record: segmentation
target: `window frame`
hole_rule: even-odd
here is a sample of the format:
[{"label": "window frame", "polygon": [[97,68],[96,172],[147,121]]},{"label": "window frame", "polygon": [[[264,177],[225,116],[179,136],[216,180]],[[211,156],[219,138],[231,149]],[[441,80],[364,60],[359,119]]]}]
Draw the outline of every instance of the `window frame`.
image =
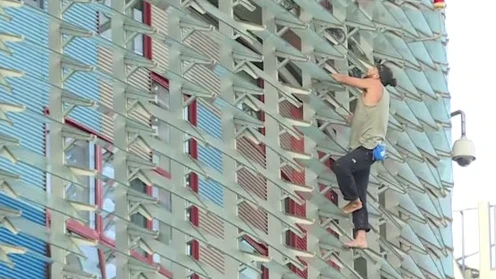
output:
[{"label": "window frame", "polygon": [[[150,25],[151,20],[148,20],[150,13],[151,9],[148,2],[142,0],[141,2],[137,2],[133,8],[130,15],[134,20],[139,21],[136,11],[140,11],[141,17],[141,22],[145,24]],[[142,56],[147,56],[147,44],[149,43],[146,39],[147,36],[143,34],[136,34],[134,38],[128,43],[131,44],[131,50],[135,53]],[[106,32],[110,32],[111,25],[108,26],[105,24],[110,23],[111,19],[104,16],[102,12],[96,11],[97,21],[97,31],[99,35],[105,38],[109,39],[111,35],[107,35]],[[136,44],[141,39],[140,50],[141,51],[137,51]],[[109,0],[105,0],[103,4],[106,5]],[[141,5],[141,7],[137,8],[137,5]]]},{"label": "window frame", "polygon": [[[100,146],[96,145],[95,158],[95,169],[99,173],[103,174],[104,166],[104,161],[103,157],[104,151],[111,152]],[[100,180],[96,180],[95,185],[96,185],[95,190],[97,194],[96,201],[99,208],[103,208],[105,199],[105,194],[104,183]],[[114,241],[111,237],[105,235],[105,221],[103,216],[100,214],[96,216],[96,227],[97,232],[109,240]],[[144,193],[150,196],[152,195],[152,187],[143,183],[144,189],[143,193]],[[153,229],[152,225],[152,221],[146,220],[144,228],[151,230]],[[167,171],[163,172],[156,171],[163,176],[170,178],[170,176]],[[147,259],[153,255],[145,255]],[[92,131],[88,133],[94,134]],[[111,143],[110,141],[106,140],[107,142]],[[134,223],[138,226],[140,224]]]},{"label": "window frame", "polygon": [[[187,111],[187,119],[192,125],[197,126],[197,101],[195,100],[186,107]],[[198,227],[199,225],[199,210],[196,206],[192,206],[186,209],[189,213],[189,220],[193,226]],[[198,240],[193,240],[188,243],[189,247],[190,255],[193,259],[198,260],[200,259],[200,246]],[[157,73],[151,71],[151,83],[156,83],[161,86],[169,90],[169,84],[168,80]],[[189,186],[193,192],[198,193],[199,187],[199,178],[197,174],[193,172],[191,172],[188,177],[189,181]],[[188,142],[188,153],[193,159],[198,159],[198,144],[196,140],[192,138]],[[200,278],[197,274],[191,275],[191,279],[198,279]],[[148,54],[147,58],[152,59],[151,50]],[[185,97],[186,101],[190,96],[186,95]],[[147,41],[145,37],[145,42]]]},{"label": "window frame", "polygon": [[[262,256],[268,256],[268,246],[262,243],[259,243],[249,236],[245,235],[242,238],[259,252]],[[197,101],[195,100],[188,105],[187,117],[188,115],[188,120],[192,125],[197,126],[198,122],[197,113]],[[189,155],[196,160],[198,159],[198,142],[193,138],[188,141]],[[199,227],[199,211],[196,206],[192,206],[189,210],[190,221],[195,227]],[[190,182],[190,187],[194,193],[198,193],[199,187],[199,178],[197,174],[192,171],[189,176]],[[155,82],[169,90],[169,82],[165,78],[154,72],[152,72],[152,83]],[[198,261],[200,258],[200,247],[197,240],[192,240],[190,245],[191,249],[191,256]],[[266,267],[262,266],[262,279],[269,279],[269,272]],[[266,148],[264,144],[256,145],[265,156]],[[262,110],[260,114],[260,120],[265,122],[265,114]],[[263,82],[260,78],[257,84],[263,89]],[[191,279],[199,279],[199,275],[194,274]],[[265,128],[261,128],[260,132],[265,135]],[[264,100],[263,96],[259,96],[262,103]],[[187,100],[190,96],[186,94],[185,99]],[[147,58],[151,59],[151,55]]]},{"label": "window frame", "polygon": [[[111,248],[115,248],[115,241],[105,236],[103,232],[103,218],[100,214],[96,214],[95,221],[95,229],[84,225],[69,217],[66,222],[67,231],[77,234],[88,239],[95,240],[100,244]],[[146,263],[158,268],[159,273],[168,278],[173,278],[172,272],[161,265],[153,262],[153,255],[148,255],[144,256],[132,249],[131,254],[132,257],[144,263]],[[107,143],[112,144],[112,139],[106,137],[66,116],[65,120],[66,124],[85,132],[96,136]],[[103,183],[100,179],[95,179],[95,203],[100,209],[103,205]],[[95,169],[101,172],[103,167],[103,162],[102,157],[103,147],[95,144],[95,161],[94,163]],[[147,58],[151,59],[152,53],[152,41],[149,36],[143,35],[143,55]],[[143,21],[146,25],[151,25],[151,4],[143,0],[143,7],[142,11]],[[98,248],[98,256],[102,275],[102,279],[107,279],[105,260],[105,256],[102,250]],[[155,172],[168,179],[171,179],[171,174],[165,170],[156,167]],[[46,224],[49,228],[51,220],[50,210],[46,210]],[[152,186],[146,186],[146,193],[152,196]],[[97,27],[100,28],[100,14],[97,12]],[[153,225],[153,221],[147,221],[147,228],[152,229]],[[45,107],[44,113],[49,116],[49,109]],[[47,255],[49,257],[49,246],[48,244]],[[47,130],[45,127],[45,136],[47,136]],[[47,276],[49,276],[49,269],[47,269]]]},{"label": "window frame", "polygon": [[[156,86],[160,87],[166,90],[166,95],[169,99],[165,101],[160,97],[160,89],[155,92],[157,95],[155,100],[158,104],[158,106],[165,110],[170,110],[170,94],[167,82],[156,73],[152,72],[151,75],[151,83],[152,91],[156,90],[152,87]],[[152,124],[155,129],[157,129],[158,135],[162,137],[169,143],[170,139],[170,130],[171,126],[166,123],[161,123],[161,121],[156,121],[159,123],[154,123]],[[153,153],[152,155],[152,159],[154,162],[158,159],[160,167],[164,168],[164,162],[160,162],[160,157]],[[165,164],[168,169],[165,170],[170,171],[171,164],[172,160],[169,158]],[[165,131],[162,131],[161,128],[165,128]]]},{"label": "window frame", "polygon": [[24,0],[24,4],[35,8],[44,9],[44,0]]},{"label": "window frame", "polygon": [[[255,241],[254,239],[246,235],[241,238],[240,241],[246,241],[248,245],[249,245],[261,255],[264,256],[268,256],[268,247]],[[269,279],[269,272],[268,268],[267,268],[261,264],[261,269],[262,273],[260,278],[263,279]]]},{"label": "window frame", "polygon": [[[107,237],[103,233],[103,219],[101,215],[97,213],[95,223],[95,230],[89,227],[81,224],[77,221],[69,218],[66,224],[68,231],[89,239],[96,240],[101,244],[110,248],[115,248],[115,241]],[[168,278],[172,278],[172,273],[161,265],[154,263],[151,255],[143,256],[134,250],[131,253],[132,257],[142,262],[150,264],[159,268],[159,272]],[[112,144],[112,140],[98,133],[70,118],[66,118],[66,124],[96,136],[102,140]],[[103,206],[103,182],[97,179],[95,181],[95,204],[100,207]],[[268,246],[257,242],[248,236],[242,237],[262,255],[268,256]],[[197,102],[195,99],[188,107],[188,121],[193,125],[197,126]],[[152,41],[149,36],[143,35],[143,51],[142,55],[149,59],[152,59]],[[95,145],[95,169],[101,171],[103,166],[102,155],[103,147]],[[143,14],[143,22],[151,26],[151,7],[149,3],[144,1],[142,10]],[[189,153],[192,158],[198,159],[198,143],[193,138],[188,142]],[[105,263],[105,257],[102,250],[98,248],[98,255],[103,279],[107,278]],[[199,226],[199,210],[195,206],[191,207],[190,221],[195,226]],[[169,89],[169,84],[167,80],[159,75],[151,72],[151,80]],[[199,181],[198,175],[192,172],[190,175],[190,187],[194,192],[198,192]],[[199,258],[199,242],[194,239],[191,243],[191,256],[198,261]],[[158,168],[154,170],[160,175],[170,180],[171,174],[164,169]],[[268,269],[262,266],[262,279],[268,279]],[[101,35],[100,24],[100,14],[97,12],[97,26]],[[153,187],[148,185],[146,191],[148,195],[152,195],[153,191]],[[47,210],[47,226],[49,226],[51,216],[49,210]],[[147,228],[152,229],[153,221],[147,221]],[[261,143],[259,146],[263,154],[265,154],[265,146]],[[260,120],[265,121],[265,115],[262,111],[260,115]],[[265,128],[261,128],[260,132],[265,135]],[[199,275],[193,275],[192,279],[198,279]],[[263,82],[259,81],[259,86],[263,88]],[[264,101],[263,95],[259,100]],[[48,108],[44,111],[48,115]]]},{"label": "window frame", "polygon": [[[85,154],[88,163],[84,166],[79,166],[76,164],[73,166],[91,169],[96,167],[96,145],[88,141],[84,141],[87,149]],[[91,177],[87,177],[88,181],[87,180],[88,192],[84,194],[89,196],[80,199],[85,199],[80,202],[91,204],[89,205],[96,205],[96,179]],[[88,221],[90,227],[96,227],[96,214],[93,212],[88,212]],[[68,164],[67,153],[67,149],[64,153],[66,164],[71,165],[73,164]],[[68,186],[76,188],[75,191],[78,191],[77,186],[73,185]],[[70,189],[66,187],[66,194]],[[76,199],[78,202],[80,198]],[[79,148],[78,146],[74,148]]]},{"label": "window frame", "polygon": [[[300,238],[294,233],[288,230],[285,237],[285,243],[291,247],[299,249],[298,244]],[[288,198],[285,202],[286,213],[293,215],[299,216],[300,214],[299,209],[298,211],[299,205],[295,202]],[[325,192],[325,197],[331,202],[337,205],[338,201],[336,192],[332,189]],[[281,179],[291,182],[293,181],[292,176],[298,173],[295,171],[288,175],[281,171]],[[292,137],[291,140],[292,149],[297,150],[301,148],[300,141]],[[292,107],[291,110],[292,115],[301,117],[302,113],[301,109],[299,108]],[[305,272],[300,270],[292,264],[289,264],[291,270],[295,273],[302,276]],[[338,265],[331,260],[326,263],[331,267],[339,271],[340,269],[339,265]],[[329,158],[323,162],[330,169],[334,161],[330,158]],[[318,157],[321,158],[326,155],[321,152],[318,152]],[[326,185],[319,184],[320,191],[324,189]],[[331,234],[336,235],[336,232],[332,231],[327,231]],[[306,240],[306,237],[302,238]]]},{"label": "window frame", "polygon": [[[104,235],[103,217],[97,213],[95,220],[95,229],[80,223],[72,218],[68,218],[66,222],[67,231],[77,234],[85,238],[98,241],[102,245],[106,246],[110,248],[115,248],[115,241]],[[158,267],[161,274],[172,279],[172,272],[168,270],[164,267],[153,262],[153,255],[148,255],[144,256],[132,249],[131,256],[140,261]],[[65,121],[68,125],[90,134],[97,136],[98,138],[111,144],[111,140],[72,119],[67,117]],[[95,204],[100,207],[103,205],[103,181],[96,179],[95,184]],[[98,145],[95,145],[95,169],[100,172],[101,172],[103,166],[102,155],[102,147]],[[102,277],[103,279],[107,278],[105,264],[105,257],[102,250],[98,248],[98,255]],[[155,171],[160,175],[166,178],[170,179],[171,177],[170,173],[162,169],[156,169]],[[51,218],[50,210],[46,210],[47,227],[50,227]],[[146,185],[147,194],[151,192],[151,187]],[[152,222],[147,220],[147,228],[150,229]],[[45,109],[45,114],[49,114],[48,109]],[[46,136],[48,136],[47,129],[45,129]]]}]

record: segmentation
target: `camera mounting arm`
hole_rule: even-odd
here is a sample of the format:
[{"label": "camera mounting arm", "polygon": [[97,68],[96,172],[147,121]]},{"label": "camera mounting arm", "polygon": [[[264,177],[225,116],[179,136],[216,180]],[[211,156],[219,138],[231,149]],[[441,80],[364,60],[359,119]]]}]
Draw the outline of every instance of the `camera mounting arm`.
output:
[{"label": "camera mounting arm", "polygon": [[454,116],[460,115],[461,121],[461,135],[462,137],[466,137],[466,120],[465,113],[461,110],[457,110],[451,113],[451,117],[456,117]]}]

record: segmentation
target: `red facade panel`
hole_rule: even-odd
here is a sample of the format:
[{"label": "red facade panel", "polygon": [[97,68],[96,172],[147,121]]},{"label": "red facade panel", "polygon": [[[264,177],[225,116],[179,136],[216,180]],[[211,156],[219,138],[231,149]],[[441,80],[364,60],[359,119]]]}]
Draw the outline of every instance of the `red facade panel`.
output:
[{"label": "red facade panel", "polygon": [[[324,196],[331,202],[335,204],[339,203],[338,202],[338,197],[336,192],[330,189],[325,192]],[[329,260],[328,263],[330,266],[338,270],[340,269],[339,265],[338,265],[331,260]],[[333,163],[331,159],[327,159],[329,160],[326,160],[325,165],[330,169]],[[327,231],[337,237],[339,237],[339,236],[336,231],[335,233],[332,229],[328,228]],[[327,186],[323,184],[319,184],[319,188],[322,192]],[[319,159],[325,155],[323,153],[319,152],[318,157],[319,155]]]},{"label": "red facade panel", "polygon": [[206,247],[201,247],[200,252],[201,259],[200,257],[201,262],[206,264],[221,273],[224,273],[225,267],[225,259],[223,254],[212,248]]},{"label": "red facade panel", "polygon": [[[289,112],[289,115],[284,115],[285,117],[289,117],[293,119],[299,120],[303,120],[303,109],[292,106],[289,102],[282,102],[280,108],[282,115],[283,111],[285,114]],[[294,234],[295,233],[289,232],[289,243],[291,246],[301,250],[307,250],[307,241],[306,236],[301,238]],[[302,217],[306,217],[306,204],[300,205],[291,200],[289,202],[289,213],[298,216]],[[301,171],[293,170],[288,178],[294,183],[305,185],[305,172]],[[291,146],[291,150],[297,152],[304,153],[304,139],[300,139],[292,137],[290,138]],[[307,270],[300,270],[293,266],[291,268],[295,273],[304,278],[308,277]],[[306,265],[306,263],[302,261],[302,263]]]},{"label": "red facade panel", "polygon": [[[246,169],[240,169],[237,173],[237,181],[246,190],[262,199],[267,199],[267,181],[261,176],[257,175]],[[238,209],[238,213],[241,219],[261,230],[267,233],[268,225],[267,214],[262,210],[256,209],[244,202]],[[266,162],[265,155],[260,148],[245,138],[241,138],[237,140],[237,150],[244,156],[254,163],[259,165],[265,168]]]},{"label": "red facade panel", "polygon": [[199,212],[199,216],[200,222],[199,226],[208,233],[219,238],[223,238],[224,236],[224,223],[216,216],[211,214],[207,214],[202,212]]},{"label": "red facade panel", "polygon": [[[188,112],[188,119],[191,124],[197,126],[197,101],[195,100],[190,104]],[[192,172],[189,177],[190,181],[190,186],[192,190],[196,193],[198,193],[199,185],[199,179],[198,175]],[[193,206],[190,212],[190,219],[191,223],[195,226],[199,226],[199,211],[197,207]],[[198,241],[194,240],[191,244],[191,256],[195,259],[200,260],[200,247]],[[191,139],[189,142],[189,148],[190,154],[193,158],[198,159],[198,144],[196,140]],[[199,279],[199,275],[192,275],[192,279]]]}]

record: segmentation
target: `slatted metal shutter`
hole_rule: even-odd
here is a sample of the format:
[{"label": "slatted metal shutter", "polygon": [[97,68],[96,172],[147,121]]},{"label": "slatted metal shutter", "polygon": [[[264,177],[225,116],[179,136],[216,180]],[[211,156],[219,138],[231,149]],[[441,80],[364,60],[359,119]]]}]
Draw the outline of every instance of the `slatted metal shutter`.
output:
[{"label": "slatted metal shutter", "polygon": [[[200,212],[199,218],[200,222],[200,228],[212,235],[220,239],[224,239],[224,225],[222,221],[217,217],[213,215],[208,215]],[[212,248],[204,246],[200,248],[200,261],[207,264],[221,272],[224,272],[225,262],[224,255]]]},{"label": "slatted metal shutter", "polygon": [[[198,127],[205,132],[219,139],[222,137],[222,125],[220,117],[211,110],[206,104],[199,102],[197,107],[198,111]],[[221,206],[223,205],[224,193],[223,187],[216,182],[200,178],[199,185],[199,192],[202,197],[208,199]],[[222,172],[222,153],[218,150],[212,147],[198,145],[198,156],[199,160],[217,171]]]},{"label": "slatted metal shutter", "polygon": [[[7,266],[3,263],[0,263],[0,278],[25,279],[40,279],[45,278],[47,267],[47,263],[36,255],[44,255],[47,251],[45,242],[30,236],[26,235],[22,232],[16,235],[4,228],[0,228],[0,242],[14,246],[23,247],[30,251],[26,254],[11,254],[8,256],[15,265],[13,268]],[[41,225],[45,225],[45,211],[35,208],[30,205],[20,202],[2,194],[0,194],[0,206],[22,211],[22,217],[30,221]]]},{"label": "slatted metal shutter", "polygon": [[[287,133],[286,133],[281,136],[281,146],[286,149],[302,153],[304,152],[304,140],[293,137]],[[295,107],[287,101],[282,101],[279,108],[281,116],[288,118],[301,120],[303,117],[303,113],[302,109]],[[287,166],[282,168],[282,171],[292,183],[303,185],[305,184],[305,172],[294,169],[291,167]],[[290,245],[300,250],[307,251],[307,241],[306,236],[301,238],[290,231]],[[293,201],[289,201],[289,213],[301,217],[306,217],[306,204],[301,205],[297,204]],[[303,270],[303,271],[293,267],[294,272],[304,278],[307,278],[307,269]]]},{"label": "slatted metal shutter", "polygon": [[[99,83],[99,79],[98,75],[78,75],[76,74],[64,83],[65,88],[69,90],[73,93],[84,98],[92,100],[100,100]],[[84,64],[91,66],[97,65],[97,57],[94,55],[98,48],[97,44],[95,40],[89,40],[85,38],[75,38],[64,50],[65,54],[78,61]],[[96,31],[97,27],[96,14],[95,10],[89,5],[75,5],[64,14],[64,20],[89,31]],[[102,132],[102,114],[94,109],[81,107],[76,107],[68,116],[78,121],[78,122],[98,132]]]},{"label": "slatted metal shutter", "polygon": [[[141,90],[148,91],[151,89],[151,74],[150,70],[143,68],[138,68],[128,79],[129,84]],[[112,49],[107,47],[100,46],[95,51],[97,54],[97,61],[98,67],[107,73],[112,73]],[[98,84],[98,90],[102,103],[109,107],[113,107],[113,100],[112,83],[108,80],[100,80]],[[151,116],[143,110],[134,109],[130,114],[130,118],[140,123],[150,127],[152,126],[151,120]],[[107,115],[102,115],[102,135],[108,138],[112,138],[113,134],[113,120],[111,116]],[[146,160],[151,160],[151,153],[145,148],[136,144],[130,148],[130,151]],[[132,71],[131,66],[128,66],[128,71]],[[153,46],[162,44],[155,43]]]},{"label": "slatted metal shutter", "polygon": [[[257,176],[245,169],[242,169],[237,172],[238,183],[244,188],[262,199],[267,199],[267,182],[262,176]],[[267,213],[262,210],[256,209],[246,203],[244,203],[239,206],[238,211],[240,218],[251,224],[262,231],[267,232],[268,226],[268,220]],[[259,164],[264,167],[266,166],[265,156],[261,151],[259,147],[255,145],[246,138],[241,138],[237,140],[237,150],[243,155],[252,161]]]},{"label": "slatted metal shutter", "polygon": [[[298,139],[292,136],[288,133],[284,133],[280,135],[280,144],[283,149],[304,153],[304,144],[303,140]],[[280,115],[286,118],[293,119],[302,119],[302,112],[300,112],[298,108],[294,107],[291,103],[285,100],[280,103],[279,108]],[[304,172],[300,172],[296,170],[290,166],[285,166],[281,168],[283,173],[290,178],[291,182],[296,184],[305,185],[305,179]]]},{"label": "slatted metal shutter", "polygon": [[[11,9],[7,12],[13,17],[11,22],[0,20],[0,30],[4,32],[23,35],[26,39],[21,43],[8,45],[15,52],[9,58],[1,54],[0,61],[1,66],[20,70],[26,73],[25,78],[11,80],[14,90],[10,95],[0,88],[0,100],[7,103],[22,104],[27,105],[27,113],[9,115],[10,119],[14,122],[13,126],[0,125],[0,132],[16,137],[21,141],[21,146],[41,155],[45,153],[45,124],[32,120],[40,116],[47,105],[50,87],[47,81],[49,69],[48,59],[49,53],[46,49],[48,42],[48,19],[47,15],[29,6],[18,9]],[[29,252],[23,255],[8,255],[15,265],[12,269],[0,263],[0,277],[5,278],[41,279],[46,277],[46,262],[42,258],[47,253],[46,244],[42,241],[26,235],[22,233],[15,235],[4,229],[0,229],[0,242],[27,248]],[[45,175],[43,171],[21,164],[14,165],[4,159],[0,159],[0,169],[20,175],[23,182],[35,187],[45,187]],[[99,95],[97,78],[86,75],[75,75],[65,84],[67,89],[73,93],[88,99],[99,100]],[[22,211],[22,217],[34,223],[44,226],[46,222],[46,215],[44,210],[0,194],[0,206]],[[96,65],[96,56],[87,54],[94,54],[96,50],[96,41],[76,38],[65,50],[66,54],[84,64],[91,65]],[[85,29],[94,31],[96,27],[95,11],[87,5],[75,5],[65,15],[65,21],[70,22]],[[78,108],[71,112],[70,117],[76,119],[82,124],[97,131],[101,131],[101,115],[92,109]]]},{"label": "slatted metal shutter", "polygon": [[[216,111],[207,104],[199,101],[197,106],[198,126],[199,128],[210,135],[219,139],[222,137],[222,123],[218,111]],[[218,205],[223,206],[224,200],[224,190],[223,186],[216,182],[200,178],[199,183],[199,193],[201,197],[210,200]],[[198,145],[198,160],[219,172],[222,172],[222,153],[218,150],[212,147]],[[200,227],[209,233],[220,238],[224,238],[224,226],[222,221],[215,216],[200,214]],[[200,251],[200,260],[221,272],[224,272],[224,256],[216,250],[206,247],[202,247]]]},{"label": "slatted metal shutter", "polygon": [[[210,107],[206,103],[198,102],[197,111],[198,123],[198,127],[207,133],[220,139],[222,135],[222,130],[220,118],[214,108]],[[202,198],[206,198],[219,205],[223,206],[223,187],[217,183],[200,178],[199,183],[199,193]],[[198,160],[206,164],[216,170],[222,173],[222,153],[214,148],[198,145]],[[200,212],[199,218],[200,222],[199,227],[205,231],[221,239],[224,237],[224,233],[223,222],[213,215],[207,215]],[[218,48],[210,43],[210,39],[203,36],[198,32],[194,32],[184,43],[194,48],[199,47],[208,54],[218,59]],[[200,247],[200,261],[207,264],[221,272],[224,270],[224,256],[215,250],[207,247]],[[217,90],[219,85],[216,77],[212,76],[202,80],[197,80],[209,71],[200,68],[203,66],[194,66],[186,77],[209,88],[211,90]],[[161,32],[167,35],[168,21],[168,16],[166,11],[152,5],[152,26]],[[153,60],[157,63],[159,68],[168,68],[168,46],[158,43],[152,43]]]},{"label": "slatted metal shutter", "polygon": [[[156,42],[152,44],[152,48],[153,60],[159,68],[168,69],[169,64],[168,60],[169,54],[168,46],[165,44]],[[152,21],[151,25],[155,28],[160,32],[167,35],[168,29],[168,15],[166,11],[159,8],[153,5],[151,7]]]},{"label": "slatted metal shutter", "polygon": [[[39,49],[35,45],[47,45],[48,19],[42,17],[31,8],[9,9],[8,13],[12,16],[12,21],[8,22],[0,19],[0,30],[7,33],[24,35],[29,42],[10,44],[9,47],[13,52],[12,56],[0,55],[0,64],[4,67],[20,70],[28,74],[25,79],[15,79],[9,80],[14,89],[11,93],[6,92],[4,87],[0,87],[0,101],[6,103],[25,104],[29,113],[21,114],[10,114],[9,118],[13,121],[12,127],[0,122],[0,133],[15,137],[21,141],[21,146],[39,154],[44,154],[44,126],[41,122],[33,121],[34,117],[43,113],[43,108],[48,104],[48,94],[49,86],[41,81],[48,71],[48,52]],[[8,255],[14,264],[13,269],[0,262],[0,278],[10,278],[37,279],[44,278],[46,273],[46,262],[32,255],[45,255],[47,251],[45,243],[21,233],[16,235],[1,227],[0,232],[0,242],[29,249],[30,253],[22,255]],[[0,162],[0,169],[9,172],[20,175],[22,181],[36,187],[44,187],[45,176],[43,172],[34,168],[20,164],[14,164],[2,158]],[[0,206],[22,211],[22,217],[37,224],[44,225],[46,217],[44,209],[36,208],[4,195],[0,193]]]}]

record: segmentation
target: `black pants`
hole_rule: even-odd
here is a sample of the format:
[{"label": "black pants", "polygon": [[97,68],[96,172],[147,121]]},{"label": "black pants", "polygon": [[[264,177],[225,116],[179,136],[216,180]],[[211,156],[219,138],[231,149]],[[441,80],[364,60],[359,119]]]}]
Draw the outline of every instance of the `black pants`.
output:
[{"label": "black pants", "polygon": [[345,200],[352,201],[359,198],[363,205],[361,209],[356,211],[352,214],[355,231],[361,230],[370,231],[368,216],[367,206],[366,202],[370,171],[373,163],[372,154],[372,150],[362,147],[361,146],[334,162],[332,169],[336,175],[338,184]]}]

